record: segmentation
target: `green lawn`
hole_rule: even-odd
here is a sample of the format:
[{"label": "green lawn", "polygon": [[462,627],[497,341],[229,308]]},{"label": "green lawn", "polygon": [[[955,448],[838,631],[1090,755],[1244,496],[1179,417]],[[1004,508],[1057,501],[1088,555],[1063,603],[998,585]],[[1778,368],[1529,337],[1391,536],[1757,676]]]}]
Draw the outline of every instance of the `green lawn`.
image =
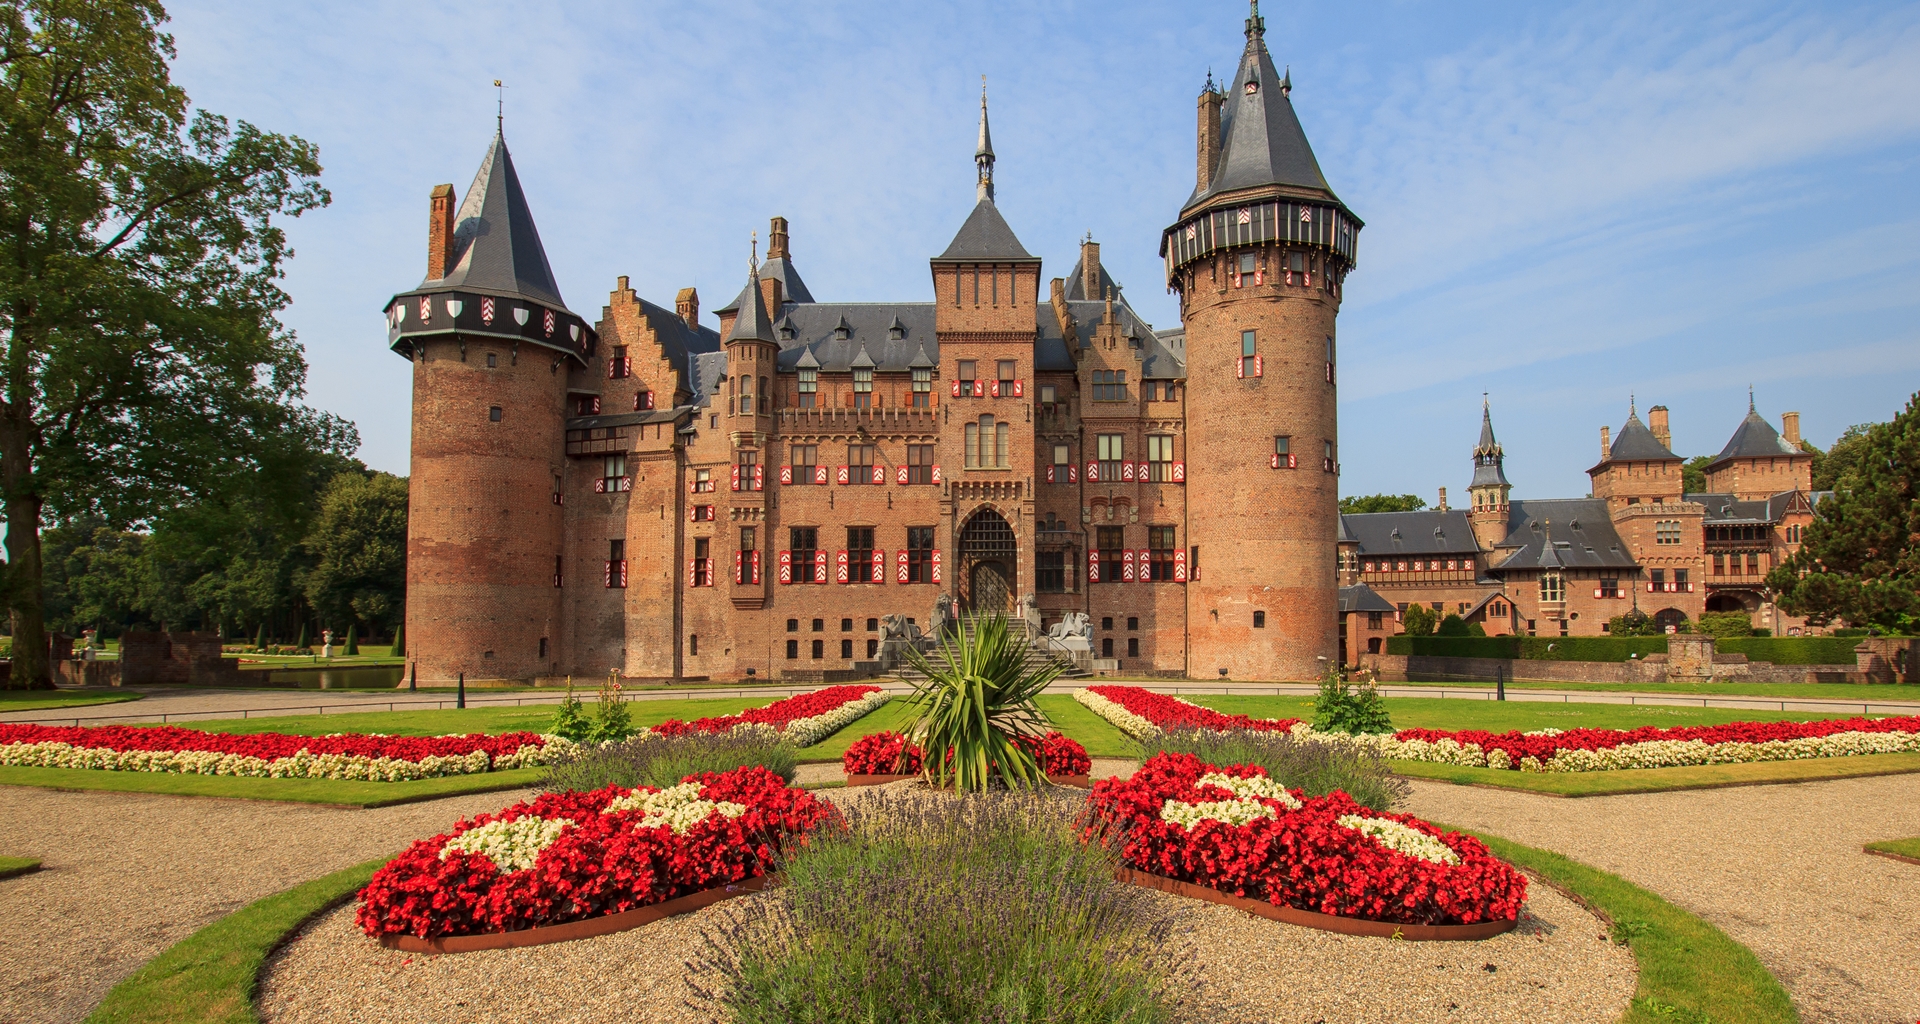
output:
[{"label": "green lawn", "polygon": [[[209,720],[186,723],[186,727],[210,731],[244,734],[274,732],[298,735],[321,735],[344,731],[426,736],[478,732],[495,734],[513,731],[545,732],[553,723],[559,704],[393,712],[350,712],[337,714],[278,716],[237,720]],[[626,704],[636,725],[651,726],[674,718],[689,721],[702,717],[736,714],[745,709],[767,705],[771,700],[758,698],[708,698],[689,700],[630,701]],[[579,696],[590,712],[596,700],[591,692]]]},{"label": "green lawn", "polygon": [[1392,762],[1394,772],[1403,776],[1572,797],[1814,781],[1831,779],[1920,772],[1920,753],[1909,752],[1785,761],[1570,773],[1534,773],[1398,760]]},{"label": "green lawn", "polygon": [[128,702],[141,699],[142,694],[127,692],[61,690],[57,691],[41,690],[35,691],[13,690],[0,690],[0,712],[15,712]]},{"label": "green lawn", "polygon": [[[1768,711],[1717,708],[1483,701],[1431,698],[1384,698],[1395,728],[1484,729],[1491,731],[1590,728],[1632,729],[1648,725],[1662,727],[1727,724],[1733,722],[1808,721],[1855,716],[1844,712]],[[1313,718],[1313,696],[1255,696],[1183,695],[1181,699],[1224,712],[1245,714],[1259,718]]]},{"label": "green lawn", "polygon": [[[1920,702],[1920,686],[1904,685],[1826,683],[1767,683],[1745,682],[1705,683],[1603,683],[1528,681],[1507,681],[1507,689],[1653,693],[1734,698],[1749,697],[1777,699],[1834,700],[1852,702]],[[1495,686],[1493,680],[1468,682],[1390,682],[1381,685],[1434,687]]]},{"label": "green lawn", "polygon": [[1784,989],[1751,952],[1711,924],[1618,877],[1553,853],[1482,833],[1468,832],[1485,842],[1496,855],[1536,875],[1534,885],[1543,880],[1566,891],[1611,921],[1613,940],[1630,945],[1638,965],[1636,992],[1620,1024],[1797,1024],[1799,1017]]},{"label": "green lawn", "polygon": [[36,859],[5,856],[0,856],[0,879],[5,879],[29,873],[39,869],[42,862]]},{"label": "green lawn", "polygon": [[362,807],[379,807],[471,793],[516,789],[533,785],[541,777],[542,769],[532,768],[400,782],[368,782],[316,779],[280,779],[162,773],[8,766],[0,768],[0,784],[80,791],[108,791],[280,801]]},{"label": "green lawn", "polygon": [[1866,844],[1864,849],[1870,852],[1884,854],[1920,863],[1920,837],[1882,841]]}]

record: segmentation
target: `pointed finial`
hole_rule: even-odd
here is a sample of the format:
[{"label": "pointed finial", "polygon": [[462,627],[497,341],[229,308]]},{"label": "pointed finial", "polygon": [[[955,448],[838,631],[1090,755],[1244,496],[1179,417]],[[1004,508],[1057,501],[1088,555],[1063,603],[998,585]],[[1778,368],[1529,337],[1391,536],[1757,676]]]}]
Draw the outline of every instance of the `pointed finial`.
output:
[{"label": "pointed finial", "polygon": [[1637,415],[1637,403],[1636,396],[1630,392],[1630,418],[1631,418]]},{"label": "pointed finial", "polygon": [[1203,90],[1206,93],[1212,93],[1216,91],[1216,87],[1211,72],[1210,65],[1207,72],[1207,78]]},{"label": "pointed finial", "polygon": [[504,106],[504,86],[502,80],[494,79],[493,84],[497,92],[497,133],[503,134]]},{"label": "pointed finial", "polygon": [[758,257],[757,254],[757,230],[750,233],[750,275],[757,276]]},{"label": "pointed finial", "polygon": [[1264,36],[1264,19],[1259,15],[1258,0],[1250,0],[1250,14],[1246,22],[1246,35],[1250,42]]},{"label": "pointed finial", "polygon": [[1280,90],[1283,96],[1290,96],[1291,89],[1290,70],[1290,65],[1288,65],[1284,74],[1282,83],[1280,85]]},{"label": "pointed finial", "polygon": [[1751,413],[1755,412],[1754,389],[1752,383],[1749,386],[1749,412]]},{"label": "pointed finial", "polygon": [[986,77],[982,74],[982,90],[979,135],[975,158],[977,169],[977,201],[992,201],[994,197],[993,174],[994,155],[990,140],[986,86]]}]

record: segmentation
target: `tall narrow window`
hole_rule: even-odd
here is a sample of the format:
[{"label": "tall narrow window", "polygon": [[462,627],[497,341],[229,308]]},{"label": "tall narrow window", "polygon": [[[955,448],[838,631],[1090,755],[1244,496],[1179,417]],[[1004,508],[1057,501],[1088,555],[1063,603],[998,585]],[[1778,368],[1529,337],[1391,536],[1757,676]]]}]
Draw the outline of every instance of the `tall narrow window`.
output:
[{"label": "tall narrow window", "polygon": [[1323,470],[1327,472],[1336,472],[1335,452],[1333,440],[1325,440],[1323,444]]},{"label": "tall narrow window", "polygon": [[601,490],[607,493],[615,493],[628,489],[625,485],[626,477],[625,454],[606,455],[603,460],[603,474]]},{"label": "tall narrow window", "polygon": [[848,445],[848,480],[850,484],[869,484],[873,482],[873,469],[875,457],[875,445]]},{"label": "tall narrow window", "polygon": [[1334,382],[1335,352],[1335,344],[1333,336],[1329,335],[1326,338],[1326,375],[1329,383]]},{"label": "tall narrow window", "polygon": [[1149,480],[1156,482],[1166,482],[1172,480],[1173,454],[1173,435],[1148,435],[1147,440],[1149,471]]},{"label": "tall narrow window", "polygon": [[1150,580],[1155,581],[1174,581],[1175,526],[1149,526],[1148,532],[1150,559]]},{"label": "tall narrow window", "polygon": [[931,380],[932,371],[930,367],[916,367],[912,371],[911,393],[912,397],[911,404],[914,408],[930,408]]},{"label": "tall narrow window", "polygon": [[873,369],[869,367],[856,367],[853,371],[854,382],[853,387],[855,408],[866,409],[872,407],[873,389]]},{"label": "tall narrow window", "polygon": [[694,492],[699,493],[713,492],[714,488],[714,483],[710,469],[703,468],[694,470]]},{"label": "tall narrow window", "polygon": [[907,469],[908,473],[907,482],[911,484],[932,484],[932,472],[934,453],[934,445],[908,445],[907,450],[908,462]]},{"label": "tall narrow window", "polygon": [[[969,421],[964,426],[964,465],[970,469],[980,467],[980,423]],[[991,417],[986,418],[990,421]]]},{"label": "tall narrow window", "polygon": [[966,467],[972,469],[1003,469],[1009,467],[1010,424],[998,422],[994,416],[987,415],[974,422],[966,423],[964,431],[964,452]]},{"label": "tall narrow window", "polygon": [[908,578],[909,583],[927,583],[932,581],[931,566],[935,532],[934,527],[908,527],[907,532]]},{"label": "tall narrow window", "polygon": [[798,381],[797,385],[798,405],[802,408],[812,408],[816,406],[818,386],[818,369],[803,367],[798,370]]},{"label": "tall narrow window", "polygon": [[1071,470],[1071,448],[1069,444],[1057,443],[1052,446],[1052,476],[1048,478],[1052,483],[1063,484],[1074,482],[1074,475]]},{"label": "tall narrow window", "polygon": [[692,573],[692,586],[711,586],[713,577],[710,550],[710,538],[695,538]]},{"label": "tall narrow window", "polygon": [[627,584],[627,566],[624,539],[611,539],[609,543],[609,554],[606,564],[605,585],[610,588],[624,588]]},{"label": "tall narrow window", "polygon": [[733,489],[741,491],[761,490],[762,478],[760,474],[757,451],[740,450],[736,452],[735,474],[738,482]]},{"label": "tall narrow window", "polygon": [[619,379],[628,377],[631,373],[631,362],[628,356],[628,348],[624,346],[614,346],[611,351],[608,367],[610,378]]},{"label": "tall narrow window", "polygon": [[998,360],[998,374],[999,394],[1003,397],[1011,397],[1013,390],[1013,385],[1017,372],[1017,363],[1013,360]]},{"label": "tall narrow window", "polygon": [[1549,573],[1542,576],[1539,583],[1540,593],[1540,600],[1544,602],[1561,602],[1565,600],[1565,585],[1564,578],[1556,573]]},{"label": "tall narrow window", "polygon": [[736,573],[736,582],[743,584],[759,583],[757,564],[756,529],[752,527],[742,527],[739,533],[738,560],[739,564]]},{"label": "tall narrow window", "polygon": [[751,415],[754,411],[754,377],[747,375],[737,375],[734,380],[739,401],[739,412],[743,415]]},{"label": "tall narrow window", "polygon": [[790,445],[789,450],[789,457],[792,480],[792,484],[797,485],[813,484],[815,480],[817,449],[816,445]]},{"label": "tall narrow window", "polygon": [[1062,550],[1043,551],[1038,552],[1036,570],[1036,583],[1038,592],[1051,593],[1064,592],[1067,575],[1066,566],[1066,552]]},{"label": "tall narrow window", "polygon": [[1010,444],[1011,424],[1004,422],[998,422],[994,428],[994,467],[1002,469],[1010,468]]},{"label": "tall narrow window", "polygon": [[857,581],[871,579],[874,538],[874,527],[848,527],[847,532],[847,544],[849,565],[851,569],[851,579]]},{"label": "tall narrow window", "polygon": [[1101,482],[1119,482],[1122,478],[1122,464],[1124,460],[1124,434],[1099,434],[1097,438],[1097,451],[1099,478]]},{"label": "tall narrow window", "polygon": [[1257,331],[1248,330],[1242,332],[1240,376],[1245,377],[1260,376],[1257,365],[1259,357],[1257,351]]},{"label": "tall narrow window", "polygon": [[1097,538],[1100,560],[1100,582],[1120,582],[1124,547],[1124,527],[1098,527]]},{"label": "tall narrow window", "polygon": [[806,583],[817,582],[815,569],[816,539],[816,529],[812,527],[792,527],[790,531],[790,544],[793,579],[797,583]]}]

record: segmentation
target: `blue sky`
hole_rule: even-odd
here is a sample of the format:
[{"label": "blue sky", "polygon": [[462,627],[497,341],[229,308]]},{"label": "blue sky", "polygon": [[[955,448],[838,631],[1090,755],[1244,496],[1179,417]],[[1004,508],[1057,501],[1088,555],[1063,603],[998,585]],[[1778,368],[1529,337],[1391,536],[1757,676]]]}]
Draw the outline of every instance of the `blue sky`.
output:
[{"label": "blue sky", "polygon": [[[1762,413],[1801,410],[1805,436],[1824,447],[1850,423],[1890,418],[1920,381],[1920,5],[1428,3],[1268,5],[1268,46],[1296,83],[1292,99],[1330,183],[1367,225],[1341,317],[1343,493],[1465,491],[1482,392],[1489,392],[1517,497],[1584,495],[1601,424],[1621,425],[1629,399],[1670,406],[1680,454],[1716,453],[1739,421],[1752,383]],[[506,133],[566,300],[593,318],[619,274],[657,303],[694,284],[708,310],[724,304],[744,281],[748,235],[777,213],[792,220],[794,263],[821,300],[922,301],[931,291],[926,259],[943,248],[970,209],[979,75],[989,77],[1000,208],[1049,276],[1065,274],[1088,230],[1137,310],[1161,328],[1178,321],[1155,248],[1193,184],[1194,100],[1209,69],[1230,74],[1242,46],[1242,3],[633,3],[295,4],[198,0],[173,5],[177,79],[201,107],[318,143],[334,205],[293,222],[288,314],[310,360],[309,402],[355,420],[369,465],[407,471],[410,365],[384,350],[383,301],[422,278],[428,190],[441,181],[467,188],[493,130],[495,77],[508,82]]]}]

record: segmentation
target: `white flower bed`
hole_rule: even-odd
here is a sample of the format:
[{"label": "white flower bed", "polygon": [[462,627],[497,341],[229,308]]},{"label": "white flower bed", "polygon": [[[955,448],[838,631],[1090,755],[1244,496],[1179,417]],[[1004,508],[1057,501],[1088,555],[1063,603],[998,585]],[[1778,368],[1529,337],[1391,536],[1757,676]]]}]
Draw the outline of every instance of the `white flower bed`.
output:
[{"label": "white flower bed", "polygon": [[744,805],[732,802],[703,800],[699,797],[705,785],[697,782],[687,782],[655,792],[635,790],[610,802],[603,813],[640,809],[646,812],[639,827],[650,828],[666,825],[676,834],[683,834],[715,812],[726,818],[738,818],[748,810]]},{"label": "white flower bed", "polygon": [[1216,772],[1203,775],[1196,783],[1225,789],[1234,794],[1235,799],[1192,803],[1169,800],[1162,804],[1160,819],[1192,829],[1202,821],[1211,820],[1237,826],[1259,819],[1277,817],[1277,812],[1265,800],[1274,800],[1289,810],[1298,810],[1303,804],[1277,782],[1267,777],[1242,778]]},{"label": "white flower bed", "polygon": [[531,815],[511,820],[491,822],[468,830],[448,841],[439,853],[442,861],[455,851],[484,855],[503,871],[516,871],[531,868],[540,853],[558,838],[563,829],[575,824],[570,818],[546,819]]},{"label": "white flower bed", "polygon": [[1337,820],[1338,824],[1366,835],[1385,847],[1401,854],[1434,863],[1453,865],[1459,864],[1459,856],[1436,838],[1399,822],[1356,815],[1342,815]]},{"label": "white flower bed", "polygon": [[[1522,759],[1518,770],[1540,772],[1580,772],[1778,761],[1920,751],[1920,733],[1896,732],[1844,732],[1823,736],[1751,743],[1734,741],[1710,743],[1700,740],[1658,740],[1597,750],[1562,749],[1545,762],[1531,756]],[[1341,741],[1368,748],[1387,758],[1506,770],[1515,766],[1505,750],[1484,751],[1478,744],[1445,739],[1434,742],[1416,739],[1399,740],[1390,735],[1355,735],[1316,732],[1303,722],[1292,730],[1296,736]],[[1526,735],[1555,735],[1558,731],[1543,731]]]},{"label": "white flower bed", "polygon": [[1074,693],[1075,700],[1103,719],[1136,740],[1147,740],[1159,733],[1160,729],[1145,718],[1127,710],[1118,704],[1085,688],[1081,688]]},{"label": "white flower bed", "polygon": [[889,701],[892,696],[884,691],[875,692],[819,715],[789,721],[783,735],[796,747],[809,746],[819,742],[838,730],[870,713]]},{"label": "white flower bed", "polygon": [[1303,804],[1289,792],[1286,787],[1269,777],[1261,776],[1243,778],[1216,772],[1202,775],[1197,784],[1211,785],[1228,790],[1241,799],[1263,798],[1275,800],[1291,810],[1299,810]]},{"label": "white flower bed", "polygon": [[545,736],[545,745],[524,744],[512,754],[493,760],[483,749],[459,756],[429,756],[416,761],[395,758],[337,754],[316,755],[303,750],[290,757],[271,759],[212,751],[123,751],[50,742],[0,745],[0,765],[267,778],[301,778],[381,782],[410,781],[542,765],[571,744],[562,737]]}]

